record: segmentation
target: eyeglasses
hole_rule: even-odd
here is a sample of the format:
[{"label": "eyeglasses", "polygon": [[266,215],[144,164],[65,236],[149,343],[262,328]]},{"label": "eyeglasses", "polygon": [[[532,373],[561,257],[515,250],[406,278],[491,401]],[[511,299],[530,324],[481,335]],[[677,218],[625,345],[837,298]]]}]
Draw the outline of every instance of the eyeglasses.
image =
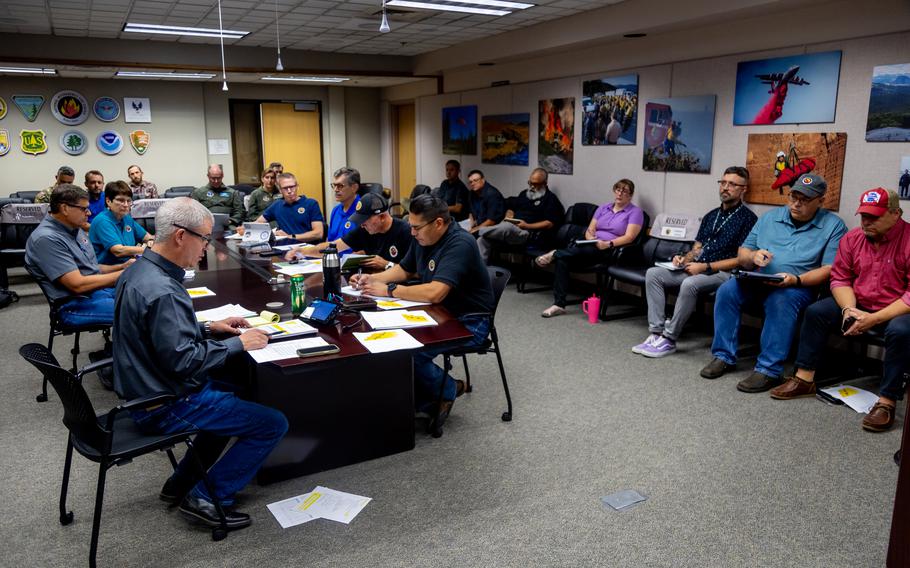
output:
[{"label": "eyeglasses", "polygon": [[788,199],[791,203],[799,205],[804,206],[813,201],[819,198],[821,196],[809,198],[798,194],[791,191],[788,195]]},{"label": "eyeglasses", "polygon": [[534,182],[528,181],[528,186],[532,188],[539,188],[546,187],[546,182]]},{"label": "eyeglasses", "polygon": [[212,241],[212,235],[205,236],[193,230],[188,228],[181,225],[174,224],[173,226],[184,230],[188,233],[201,239],[207,245]]},{"label": "eyeglasses", "polygon": [[111,200],[114,202],[123,205],[127,205],[131,206],[133,202],[133,200],[129,198],[123,197],[118,197]]},{"label": "eyeglasses", "polygon": [[731,181],[725,180],[718,180],[717,182],[720,188],[744,188],[748,186],[744,184],[739,184]]},{"label": "eyeglasses", "polygon": [[625,187],[614,187],[613,190],[615,193],[620,195],[627,194],[631,196],[632,192],[629,188]]},{"label": "eyeglasses", "polygon": [[434,218],[434,219],[419,225],[410,225],[410,230],[414,233],[418,233],[421,229],[434,222],[438,218]]},{"label": "eyeglasses", "polygon": [[80,210],[84,214],[88,214],[90,210],[90,208],[86,206],[82,206],[70,203],[64,202],[63,204]]},{"label": "eyeglasses", "polygon": [[330,186],[333,189],[341,189],[347,186],[348,186],[348,184],[342,183],[331,183]]},{"label": "eyeglasses", "polygon": [[299,184],[294,184],[294,185],[282,187],[283,186],[279,186],[279,190],[287,192],[296,191],[296,188],[297,190]]}]

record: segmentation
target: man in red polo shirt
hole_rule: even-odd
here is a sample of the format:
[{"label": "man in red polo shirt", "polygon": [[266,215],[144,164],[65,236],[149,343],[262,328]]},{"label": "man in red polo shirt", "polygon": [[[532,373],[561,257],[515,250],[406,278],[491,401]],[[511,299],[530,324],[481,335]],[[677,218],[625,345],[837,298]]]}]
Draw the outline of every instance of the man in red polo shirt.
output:
[{"label": "man in red polo shirt", "polygon": [[843,327],[849,319],[854,320],[842,333],[847,336],[859,335],[874,327],[884,330],[885,342],[884,369],[879,399],[862,423],[864,430],[876,432],[888,430],[893,425],[896,401],[902,398],[904,387],[904,372],[910,370],[910,229],[903,219],[897,192],[876,187],[863,193],[856,213],[862,215],[861,226],[850,230],[840,242],[831,273],[831,296],[816,302],[806,310],[801,332],[795,375],[787,378],[785,383],[769,391],[772,398],[784,400],[815,395],[814,374],[831,330]]}]

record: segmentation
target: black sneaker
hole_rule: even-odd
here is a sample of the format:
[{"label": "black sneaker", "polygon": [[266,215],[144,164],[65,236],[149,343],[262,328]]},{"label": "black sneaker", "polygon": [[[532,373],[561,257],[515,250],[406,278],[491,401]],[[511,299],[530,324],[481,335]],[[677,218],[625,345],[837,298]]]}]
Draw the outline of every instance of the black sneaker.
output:
[{"label": "black sneaker", "polygon": [[718,358],[715,358],[700,371],[700,376],[707,379],[715,379],[720,377],[727,372],[735,369],[735,365],[731,365]]},{"label": "black sneaker", "polygon": [[748,377],[737,384],[737,389],[742,392],[751,393],[758,393],[767,391],[783,383],[782,377],[771,377],[759,372],[755,371]]}]

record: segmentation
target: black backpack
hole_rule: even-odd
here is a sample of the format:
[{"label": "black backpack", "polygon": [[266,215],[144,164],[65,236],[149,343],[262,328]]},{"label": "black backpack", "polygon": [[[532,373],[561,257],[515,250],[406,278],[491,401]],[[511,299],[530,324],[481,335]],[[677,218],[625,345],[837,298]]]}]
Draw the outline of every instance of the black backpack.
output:
[{"label": "black backpack", "polygon": [[0,289],[0,309],[4,308],[15,302],[19,302],[19,297],[15,292],[8,290],[4,289]]}]

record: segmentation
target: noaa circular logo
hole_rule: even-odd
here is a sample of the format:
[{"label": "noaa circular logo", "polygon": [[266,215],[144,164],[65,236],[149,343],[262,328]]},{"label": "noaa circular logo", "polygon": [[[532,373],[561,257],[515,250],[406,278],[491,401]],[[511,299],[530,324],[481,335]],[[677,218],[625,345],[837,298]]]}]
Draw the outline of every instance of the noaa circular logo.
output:
[{"label": "noaa circular logo", "polygon": [[214,196],[214,192],[210,191],[209,190],[206,194],[207,197],[212,197]]},{"label": "noaa circular logo", "polygon": [[430,271],[434,271],[435,270],[436,264],[434,259],[431,259],[428,264],[428,267]]},{"label": "noaa circular logo", "polygon": [[88,140],[84,134],[77,130],[70,130],[65,132],[60,136],[59,143],[64,152],[70,155],[80,155],[86,151],[88,144]]},{"label": "noaa circular logo", "polygon": [[132,227],[127,225],[124,229],[126,232],[130,232],[132,231]]},{"label": "noaa circular logo", "polygon": [[297,209],[297,213],[299,214],[303,214],[305,212],[305,208],[304,207],[300,207]]},{"label": "noaa circular logo", "polygon": [[398,254],[398,250],[396,246],[392,245],[389,249],[389,253],[392,258],[396,258]]},{"label": "noaa circular logo", "polygon": [[356,205],[355,210],[359,212],[362,207],[362,202],[358,201],[358,202]]},{"label": "noaa circular logo", "polygon": [[106,122],[111,122],[115,120],[120,116],[121,110],[119,103],[114,98],[103,96],[96,99],[93,104],[93,114],[100,120]]},{"label": "noaa circular logo", "polygon": [[87,120],[89,113],[88,103],[84,97],[79,93],[75,91],[60,91],[52,97],[51,106],[52,113],[57,120],[66,125],[79,125]]},{"label": "noaa circular logo", "polygon": [[[351,222],[349,221],[347,221],[344,226],[346,228],[344,229],[349,229],[351,226]],[[360,205],[358,202],[358,206]]]},{"label": "noaa circular logo", "polygon": [[99,134],[96,140],[97,147],[103,154],[112,155],[118,154],[122,150],[124,143],[122,137],[115,131],[109,130]]}]

